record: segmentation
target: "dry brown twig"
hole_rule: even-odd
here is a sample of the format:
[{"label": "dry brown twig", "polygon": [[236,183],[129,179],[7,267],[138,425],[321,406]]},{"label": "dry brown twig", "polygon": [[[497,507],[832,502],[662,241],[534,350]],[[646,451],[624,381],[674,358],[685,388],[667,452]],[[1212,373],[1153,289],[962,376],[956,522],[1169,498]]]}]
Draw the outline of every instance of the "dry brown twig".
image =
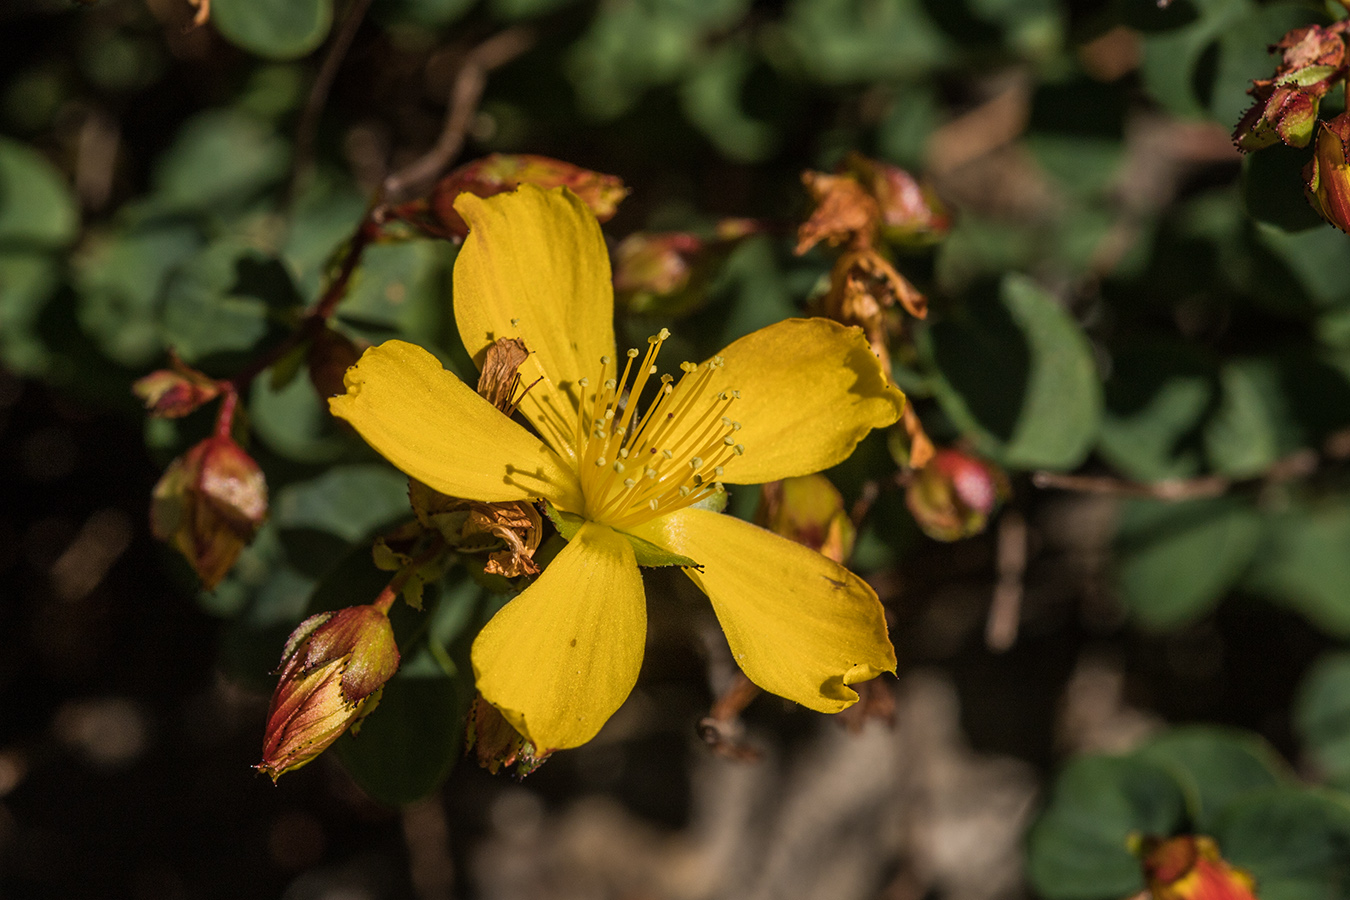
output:
[{"label": "dry brown twig", "polygon": [[[286,208],[290,208],[303,188],[313,164],[313,153],[319,118],[339,69],[373,0],[351,0],[343,19],[312,85],[296,129],[295,147],[285,202]],[[206,5],[210,0],[201,0]]]},{"label": "dry brown twig", "polygon": [[432,183],[462,151],[467,135],[485,88],[488,74],[522,54],[534,43],[534,32],[521,26],[502,31],[473,48],[466,56],[455,79],[443,127],[435,145],[425,154],[406,166],[386,177],[382,186],[381,206],[394,205],[418,195],[430,187]]}]

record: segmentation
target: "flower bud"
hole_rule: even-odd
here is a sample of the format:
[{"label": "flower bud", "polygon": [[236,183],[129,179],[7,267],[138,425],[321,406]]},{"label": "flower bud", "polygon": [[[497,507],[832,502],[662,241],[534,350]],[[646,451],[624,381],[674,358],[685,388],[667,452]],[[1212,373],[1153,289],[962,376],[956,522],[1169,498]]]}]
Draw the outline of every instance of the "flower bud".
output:
[{"label": "flower bud", "polygon": [[855,529],[844,507],[844,501],[838,490],[824,475],[814,474],[763,484],[760,506],[755,521],[772,531],[819,552],[842,565],[852,552],[855,538]]},{"label": "flower bud", "polygon": [[389,619],[383,610],[370,605],[317,614],[303,621],[287,641],[278,671],[280,679],[269,706],[262,760],[255,768],[276,780],[281,774],[303,766],[324,751],[349,727],[354,727],[376,707],[383,686],[397,671],[400,659]]},{"label": "flower bud", "polygon": [[1248,873],[1233,866],[1223,859],[1215,842],[1207,836],[1185,835],[1164,839],[1147,836],[1138,842],[1137,852],[1141,855],[1144,874],[1152,900],[1255,900],[1254,881]]},{"label": "flower bud", "polygon": [[1350,162],[1347,158],[1346,144],[1350,139],[1350,113],[1344,113],[1330,120],[1322,122],[1318,132],[1314,157],[1304,168],[1303,173],[1306,183],[1306,195],[1310,204],[1326,221],[1343,231],[1350,230]]},{"label": "flower bud", "polygon": [[495,775],[501,768],[515,766],[517,778],[522,778],[534,772],[546,761],[550,754],[546,752],[539,754],[533,744],[517,732],[495,707],[478,694],[471,705],[466,724],[466,754],[472,749],[480,766]]},{"label": "flower bud", "polygon": [[599,173],[548,157],[528,154],[493,154],[460,167],[447,175],[433,188],[430,197],[406,204],[392,211],[391,216],[415,222],[431,234],[461,241],[468,233],[468,226],[452,206],[460,193],[472,193],[483,198],[514,190],[521,184],[531,183],[546,189],[564,185],[588,206],[600,222],[609,221],[628,191],[619,177]]},{"label": "flower bud", "polygon": [[158,370],[143,377],[133,384],[133,393],[142,400],[152,416],[164,418],[178,418],[188,414],[220,395],[222,387],[218,382],[187,366],[174,357],[172,361],[172,369]]},{"label": "flower bud", "polygon": [[172,462],[152,491],[151,528],[156,537],[172,544],[186,557],[207,589],[213,589],[233,565],[242,549],[253,537],[267,514],[267,491],[264,475],[254,460],[229,437],[215,436],[203,441]]},{"label": "flower bud", "polygon": [[1270,146],[1279,141],[1294,147],[1305,147],[1311,139],[1320,101],[1344,74],[1347,60],[1341,25],[1328,26],[1312,25],[1291,30],[1271,50],[1283,50],[1282,61],[1272,79],[1254,81],[1248,92],[1255,100],[1236,126],[1233,139],[1240,150],[1251,151]]},{"label": "flower bud", "polygon": [[843,165],[875,199],[879,208],[881,236],[888,242],[902,246],[919,247],[930,245],[945,237],[950,228],[950,218],[944,206],[930,187],[924,185],[903,169],[852,152]]},{"label": "flower bud", "polygon": [[929,536],[937,540],[950,542],[973,536],[983,531],[996,507],[1011,494],[1006,475],[992,462],[953,448],[937,449],[928,464],[915,473],[906,490],[906,502],[918,525]]}]

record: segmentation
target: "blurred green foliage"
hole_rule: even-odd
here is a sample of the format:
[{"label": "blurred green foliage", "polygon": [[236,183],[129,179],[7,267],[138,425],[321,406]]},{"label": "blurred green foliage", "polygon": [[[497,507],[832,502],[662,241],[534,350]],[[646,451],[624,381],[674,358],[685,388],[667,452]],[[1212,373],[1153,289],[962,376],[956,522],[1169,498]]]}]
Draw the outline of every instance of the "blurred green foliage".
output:
[{"label": "blurred green foliage", "polygon": [[[1310,4],[1245,0],[1070,2],[1066,0],[478,0],[372,0],[307,139],[297,142],[304,108],[336,31],[362,3],[324,0],[212,0],[208,25],[184,30],[195,10],[183,0],[103,0],[87,5],[21,0],[0,10],[6,48],[0,105],[0,365],[131,413],[130,382],[175,353],[214,377],[231,377],[282,343],[319,296],[384,177],[435,143],[456,68],[470,47],[506,27],[529,28],[534,46],[490,75],[465,154],[535,152],[622,177],[633,191],[607,229],[613,239],[644,228],[707,231],[720,216],[758,217],[767,227],[735,248],[710,278],[707,301],[669,315],[620,316],[621,340],[675,324],[677,354],[698,359],[759,326],[805,312],[828,278],[826,250],[793,256],[791,231],[807,212],[800,172],[830,169],[852,149],[928,175],[955,212],[953,231],[939,246],[897,258],[897,265],[929,295],[931,315],[892,334],[895,375],[938,444],[964,443],[1008,468],[1023,511],[1040,502],[1031,472],[1087,474],[1122,494],[1108,579],[1132,629],[1182,630],[1237,594],[1290,608],[1334,640],[1350,637],[1350,241],[1309,212],[1299,172],[1309,152],[1279,147],[1240,159],[1225,137],[1247,104],[1246,87],[1275,68],[1266,48],[1290,28],[1327,18]],[[1298,743],[1330,789],[1301,786],[1271,750],[1253,735],[1173,728],[1131,756],[1076,759],[1060,775],[1029,843],[1031,882],[1049,900],[1118,899],[1143,886],[1126,837],[1201,829],[1260,880],[1263,900],[1348,896],[1344,849],[1350,845],[1350,662],[1333,655],[1309,674],[1295,716]],[[232,677],[265,690],[286,635],[307,613],[367,603],[389,579],[370,559],[371,538],[408,517],[405,480],[332,418],[295,356],[251,382],[242,429],[269,479],[272,518],[203,607],[229,622],[221,660]],[[404,665],[359,735],[338,745],[343,762],[374,796],[401,803],[430,792],[461,754],[462,716],[472,694],[466,649],[504,595],[462,565],[424,596],[425,613],[395,612]],[[450,315],[453,243],[415,237],[369,247],[331,324],[353,340],[410,339],[472,379]],[[900,503],[884,495],[861,528],[856,563],[865,575],[915,558],[920,538]],[[852,498],[868,483],[891,483],[896,469],[880,435],[832,475]],[[147,425],[151,453],[162,465],[208,433],[209,414]],[[756,496],[733,491],[731,512],[751,517]],[[1179,478],[1207,490],[1176,495],[1156,488]],[[165,561],[187,583],[185,564]]]}]

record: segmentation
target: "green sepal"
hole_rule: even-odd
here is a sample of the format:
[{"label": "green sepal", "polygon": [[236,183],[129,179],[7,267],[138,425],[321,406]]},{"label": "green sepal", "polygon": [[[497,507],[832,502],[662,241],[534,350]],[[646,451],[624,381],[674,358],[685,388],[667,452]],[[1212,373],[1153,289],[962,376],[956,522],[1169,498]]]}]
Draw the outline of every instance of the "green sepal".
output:
[{"label": "green sepal", "polygon": [[[698,564],[690,558],[670,552],[631,534],[615,529],[617,533],[623,536],[631,544],[637,564],[643,567],[655,567],[676,566],[688,568],[699,568]],[[545,502],[546,513],[564,539],[570,541],[586,521],[584,517],[562,511]],[[722,498],[721,503],[725,507],[725,492],[719,492]]]}]

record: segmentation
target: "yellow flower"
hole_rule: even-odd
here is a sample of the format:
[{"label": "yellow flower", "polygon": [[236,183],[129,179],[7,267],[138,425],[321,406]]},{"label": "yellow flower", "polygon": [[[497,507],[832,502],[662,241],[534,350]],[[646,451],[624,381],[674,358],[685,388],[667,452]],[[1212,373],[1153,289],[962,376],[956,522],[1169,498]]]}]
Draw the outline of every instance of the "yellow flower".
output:
[{"label": "yellow flower", "polygon": [[[609,259],[596,218],[571,192],[524,186],[510,195],[458,197],[455,207],[471,227],[454,269],[454,306],[460,337],[480,367],[489,345],[501,337],[520,338],[532,352],[518,371],[527,390],[518,407],[536,433],[507,418],[418,346],[393,340],[367,351],[346,376],[347,393],[331,399],[330,408],[399,469],[443,494],[485,502],[545,500],[577,528],[570,541],[533,584],[499,611],[477,637],[471,652],[478,689],[540,752],[573,747],[590,740],[633,690],[643,658],[647,617],[639,564],[662,552],[695,563],[685,573],[709,597],[738,664],[757,685],[817,711],[838,712],[858,700],[852,685],[896,668],[881,605],[870,587],[838,563],[775,534],[695,504],[713,497],[720,483],[753,484],[814,472],[841,462],[871,429],[892,424],[902,412],[904,396],[887,382],[861,331],[821,319],[790,319],[740,339],[704,364],[683,363],[681,379],[656,378],[655,358],[669,333],[650,338],[646,352],[616,355]],[[657,397],[644,411],[637,399],[654,383]]]}]

